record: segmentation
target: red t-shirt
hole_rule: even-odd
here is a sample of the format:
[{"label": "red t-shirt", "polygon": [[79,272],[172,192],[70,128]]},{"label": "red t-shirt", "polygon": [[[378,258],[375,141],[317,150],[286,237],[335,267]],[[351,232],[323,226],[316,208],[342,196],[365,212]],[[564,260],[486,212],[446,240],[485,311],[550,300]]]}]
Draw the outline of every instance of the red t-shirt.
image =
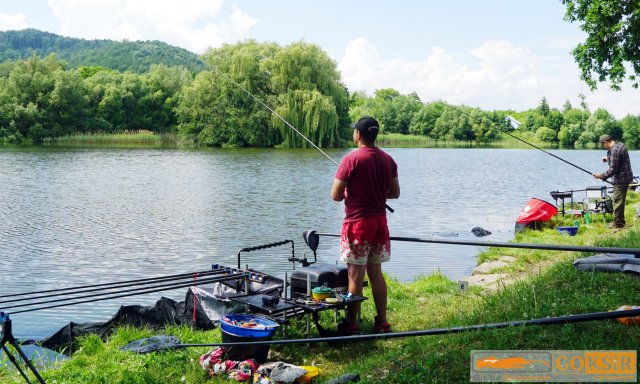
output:
[{"label": "red t-shirt", "polygon": [[369,217],[386,216],[386,201],[387,193],[391,179],[398,177],[396,164],[392,157],[377,147],[361,147],[345,156],[342,160],[336,174],[336,178],[347,182],[345,193],[345,222],[350,222]]}]

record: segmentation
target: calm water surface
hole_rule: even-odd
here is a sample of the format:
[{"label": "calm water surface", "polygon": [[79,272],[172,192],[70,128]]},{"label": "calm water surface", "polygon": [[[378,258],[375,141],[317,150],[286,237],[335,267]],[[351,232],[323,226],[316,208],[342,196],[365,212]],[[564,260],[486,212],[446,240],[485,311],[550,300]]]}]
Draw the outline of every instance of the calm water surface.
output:
[{"label": "calm water surface", "polygon": [[[236,150],[0,148],[0,295],[157,276],[208,269],[212,263],[233,265],[240,248],[289,239],[295,240],[297,255],[312,255],[302,240],[303,229],[314,229],[326,233],[339,233],[344,206],[328,198],[336,166],[315,150]],[[476,239],[469,231],[478,225],[494,233],[485,239],[502,242],[512,239],[514,219],[531,196],[551,201],[550,190],[579,189],[600,183],[585,173],[539,151],[519,149],[386,149],[398,162],[402,197],[388,202],[396,211],[388,216],[392,236]],[[392,276],[404,282],[438,270],[455,280],[471,274],[479,247],[428,244],[392,243],[392,260],[383,267]],[[47,335],[68,322],[106,321],[121,304],[153,304],[160,294],[156,294],[13,315],[15,335],[37,337]],[[292,249],[288,246],[244,254],[243,260],[252,267],[280,275],[292,266],[285,261]],[[595,171],[605,170],[600,160],[604,151],[551,151],[584,168]],[[320,262],[335,263],[338,252],[337,238],[322,237],[318,251]],[[338,161],[350,150],[328,150],[328,154]],[[184,298],[184,289],[163,294],[180,300]],[[640,157],[637,151],[631,153],[633,166],[639,170]]]}]

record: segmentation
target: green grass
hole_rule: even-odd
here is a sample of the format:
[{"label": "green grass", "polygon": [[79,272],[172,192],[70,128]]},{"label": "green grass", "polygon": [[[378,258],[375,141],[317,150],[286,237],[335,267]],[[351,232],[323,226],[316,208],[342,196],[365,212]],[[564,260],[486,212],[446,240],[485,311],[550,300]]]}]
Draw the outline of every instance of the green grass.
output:
[{"label": "green grass", "polygon": [[110,134],[104,133],[91,133],[79,134],[47,139],[44,144],[46,145],[69,146],[152,146],[156,147],[160,146],[175,145],[176,141],[175,134],[157,134],[150,131],[142,130],[136,131],[128,131],[120,133],[114,133]]},{"label": "green grass", "polygon": [[[640,326],[624,326],[613,320],[560,325],[538,326],[516,326],[500,329],[470,331],[456,334],[346,343],[337,347],[324,344],[273,345],[270,360],[300,365],[316,365],[322,371],[317,383],[322,383],[343,373],[360,373],[362,383],[460,383],[469,381],[470,350],[525,350],[529,349],[570,350],[636,350],[640,336]],[[480,287],[473,287],[464,294],[458,293],[456,284],[439,273],[418,278],[408,284],[389,279],[389,320],[396,331],[406,331],[523,320],[612,310],[624,305],[637,305],[640,280],[637,276],[618,273],[580,272],[572,267],[572,260],[585,255],[575,253],[518,251],[501,248],[490,249],[479,257],[481,261],[509,251],[518,258],[517,264],[523,269],[542,260],[554,261],[554,265],[542,273],[507,286],[495,293],[484,293]],[[178,336],[183,343],[211,343],[220,341],[220,330],[195,331],[188,328],[171,326],[162,332],[126,327],[120,328],[105,340],[92,335],[81,339],[73,358],[59,367],[41,372],[48,383],[195,383],[232,383],[223,377],[209,378],[198,362],[198,357],[210,348],[193,348],[143,355],[136,355],[118,350],[130,341],[156,334],[170,334]],[[581,227],[578,237],[559,236],[553,228],[537,231],[526,231],[517,237],[519,242],[629,247],[640,248],[640,225],[611,234],[601,223],[593,223],[590,228]],[[371,333],[374,314],[373,300],[366,300],[362,309],[362,331]],[[304,319],[293,319],[286,338],[303,337]],[[4,369],[0,371],[0,383],[23,383],[16,371]],[[334,327],[332,313],[323,313],[321,320],[326,327]],[[632,204],[638,200],[637,194],[631,193],[627,203]],[[630,223],[635,210],[628,207]],[[368,287],[364,295],[372,297]],[[285,337],[278,333],[277,338]]]},{"label": "green grass", "polygon": [[[613,320],[563,325],[518,327],[440,336],[431,336],[353,343],[338,347],[329,347],[323,344],[307,345],[272,346],[272,358],[298,365],[315,365],[321,368],[323,381],[347,372],[359,372],[363,383],[452,383],[469,382],[469,354],[471,350],[504,349],[636,349],[640,328],[620,325]],[[577,272],[567,260],[537,278],[511,285],[495,294],[486,296],[474,289],[463,296],[456,293],[455,284],[437,275],[419,279],[409,285],[390,282],[390,317],[396,331],[436,328],[538,318],[610,310],[622,305],[636,303],[640,282],[637,277],[620,274],[591,273]],[[152,335],[151,331],[121,328],[105,342],[94,336],[85,337],[73,358],[59,368],[41,372],[48,383],[230,383],[222,378],[209,379],[198,364],[198,356],[207,351],[206,347],[143,355],[136,355],[119,351],[120,347],[133,340]],[[165,333],[177,335],[183,342],[215,342],[220,340],[219,331],[197,332],[181,327],[169,327]],[[371,305],[364,305],[364,331],[369,333],[373,314]],[[3,382],[18,383],[22,380],[15,375],[8,377],[0,373]],[[301,330],[303,321],[292,325]],[[299,336],[299,331],[292,330],[292,337]]]},{"label": "green grass", "polygon": [[[44,145],[71,146],[164,146],[193,146],[193,141],[186,137],[180,137],[174,133],[159,134],[146,130],[139,130],[135,131],[126,131],[119,133],[83,133],[53,138],[44,139]],[[436,140],[425,136],[391,133],[379,135],[376,141],[377,145],[384,147],[409,148],[475,148],[532,149],[532,146],[507,135],[503,135],[499,140],[485,143],[473,141],[447,140]],[[526,138],[525,141],[543,149],[553,149],[562,148],[556,143],[543,142]],[[346,141],[341,145],[348,146],[352,145],[351,141]],[[589,144],[584,148],[596,148],[595,144]],[[34,144],[28,140],[23,143],[28,146]],[[566,149],[575,149],[573,146]],[[280,148],[281,144],[275,147]]]},{"label": "green grass", "polygon": [[[518,149],[522,148],[531,149],[531,146],[509,136],[504,135],[500,140],[484,143],[472,141],[448,140],[435,140],[426,136],[414,135],[409,135],[393,133],[387,134],[379,134],[376,140],[376,144],[381,147],[414,148],[491,148]],[[549,149],[558,148],[558,145],[553,143],[534,141],[526,139],[524,140],[541,148]]]}]

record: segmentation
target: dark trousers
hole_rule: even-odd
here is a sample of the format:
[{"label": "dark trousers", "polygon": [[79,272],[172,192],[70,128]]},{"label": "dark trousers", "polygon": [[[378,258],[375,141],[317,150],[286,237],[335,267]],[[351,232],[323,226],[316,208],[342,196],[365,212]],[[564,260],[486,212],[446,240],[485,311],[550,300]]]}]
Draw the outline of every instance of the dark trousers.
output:
[{"label": "dark trousers", "polygon": [[625,227],[625,204],[628,187],[628,184],[615,184],[613,188],[613,210],[614,220],[613,224],[617,227]]}]

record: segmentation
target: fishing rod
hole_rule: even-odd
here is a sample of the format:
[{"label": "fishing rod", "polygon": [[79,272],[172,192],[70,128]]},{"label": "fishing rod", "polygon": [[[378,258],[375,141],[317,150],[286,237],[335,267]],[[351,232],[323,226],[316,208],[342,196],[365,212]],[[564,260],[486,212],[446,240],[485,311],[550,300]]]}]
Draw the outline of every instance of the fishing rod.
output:
[{"label": "fishing rod", "polygon": [[[222,270],[209,270],[207,271],[196,272],[189,274],[183,274],[160,277],[141,279],[111,283],[98,284],[85,286],[64,288],[58,290],[38,291],[7,295],[4,297],[9,297],[24,296],[21,298],[0,301],[1,304],[45,298],[69,295],[73,294],[111,290],[117,288],[123,288],[156,283],[167,281],[177,281],[187,279],[195,279],[226,272]],[[48,293],[43,295],[36,295],[40,293]],[[98,288],[90,288],[92,287],[100,287]]]},{"label": "fishing rod", "polygon": [[[216,72],[220,74],[233,84],[239,88],[251,97],[272,114],[275,116],[307,142],[315,149],[318,151],[337,166],[339,166],[339,164],[325,152],[280,115],[271,108],[259,98],[252,93],[240,84],[213,65],[211,66]],[[386,208],[389,212],[393,213],[395,211],[389,205],[385,204]]]},{"label": "fishing rod", "polygon": [[640,316],[640,309],[632,309],[630,310],[597,312],[575,315],[571,315],[505,322],[481,324],[474,325],[411,331],[361,335],[347,336],[339,336],[312,338],[277,340],[203,344],[176,344],[172,346],[176,348],[185,347],[249,346],[260,345],[293,344],[327,342],[338,342],[396,338],[450,334],[478,330],[498,329],[518,326],[545,325],[552,325],[573,323],[591,321],[597,321],[618,318]]},{"label": "fishing rod", "polygon": [[[86,303],[109,300],[112,299],[140,295],[194,286],[192,281],[187,283],[173,284],[167,284],[150,287],[126,290],[81,296],[79,297],[71,297],[45,301],[7,306],[2,309],[18,308],[39,305],[63,302],[73,300],[81,300],[68,303],[58,304],[9,312],[9,314],[15,314],[67,306]],[[246,276],[242,273],[236,273],[219,277],[203,279],[198,282],[200,284],[220,282],[235,278],[241,278]]]},{"label": "fishing rod", "polygon": [[[519,141],[543,152],[559,160],[584,172],[592,176],[593,176],[593,172],[585,169],[567,160],[562,158],[539,147],[534,144],[527,141],[510,133],[500,129],[494,125],[492,125],[485,123],[480,119],[474,117],[467,113],[461,109],[440,100],[436,100],[434,99],[418,93],[415,93],[421,96],[431,100],[442,104],[454,110],[455,110],[471,119],[472,119],[481,124],[492,128],[496,128],[500,132],[505,134]],[[604,179],[603,181],[610,184],[612,183]]]},{"label": "fishing rod", "polygon": [[[567,164],[572,166],[592,176],[593,176],[593,172],[592,172],[581,167],[567,160],[560,157],[541,148],[520,138],[505,131],[501,131],[501,132],[506,134],[511,137],[522,142],[531,146],[553,157],[566,163]],[[608,183],[610,183],[610,182],[606,180],[602,180]]]},{"label": "fishing rod", "polygon": [[[518,243],[497,242],[483,241],[426,239],[409,237],[390,237],[390,240],[406,242],[431,243],[459,245],[478,246],[509,248],[548,250],[583,252],[610,253],[621,254],[633,254],[640,257],[640,248],[605,247],[585,246],[558,245],[548,244]],[[341,235],[324,233],[316,233],[317,236],[337,237]]]}]

